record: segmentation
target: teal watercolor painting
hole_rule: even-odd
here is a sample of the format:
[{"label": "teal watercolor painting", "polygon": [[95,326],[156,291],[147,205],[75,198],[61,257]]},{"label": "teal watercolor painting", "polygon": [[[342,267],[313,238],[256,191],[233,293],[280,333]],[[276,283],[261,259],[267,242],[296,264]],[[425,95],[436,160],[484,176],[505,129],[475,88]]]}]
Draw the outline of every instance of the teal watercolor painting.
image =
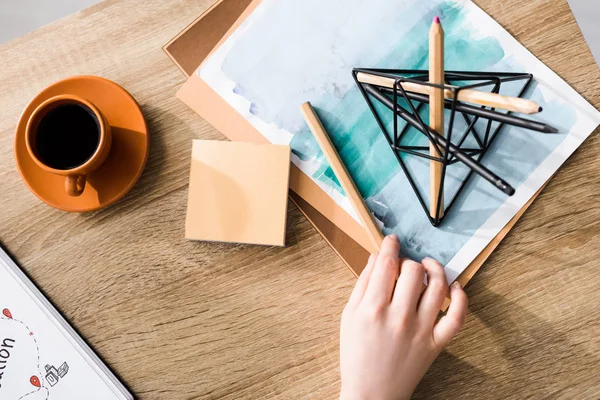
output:
[{"label": "teal watercolor painting", "polygon": [[[484,12],[468,0],[263,0],[252,14],[198,70],[198,75],[271,142],[291,145],[294,163],[350,214],[354,214],[339,184],[299,112],[300,104],[308,101],[312,103],[372,213],[386,234],[396,233],[402,239],[404,255],[419,260],[428,255],[451,267],[450,280],[456,277],[529,199],[535,192],[598,125],[598,112],[523,47]],[[440,16],[445,32],[445,65],[447,70],[526,72],[533,73],[536,80],[524,96],[542,105],[544,112],[533,118],[560,128],[560,134],[548,135],[508,126],[503,129],[482,162],[518,190],[511,199],[477,176],[470,179],[441,226],[433,227],[428,220],[395,157],[352,77],[352,68],[428,69],[428,33],[433,16]],[[422,193],[428,194],[429,162],[408,155],[404,160],[417,182]],[[459,162],[448,169],[444,197],[450,200],[469,170]],[[403,140],[406,145],[427,145],[426,137],[412,129]],[[393,125],[392,113],[376,105],[386,124]],[[521,86],[506,84],[501,94],[516,95]],[[465,121],[456,120],[456,130],[466,129]],[[423,118],[427,121],[428,109],[423,107]]]}]

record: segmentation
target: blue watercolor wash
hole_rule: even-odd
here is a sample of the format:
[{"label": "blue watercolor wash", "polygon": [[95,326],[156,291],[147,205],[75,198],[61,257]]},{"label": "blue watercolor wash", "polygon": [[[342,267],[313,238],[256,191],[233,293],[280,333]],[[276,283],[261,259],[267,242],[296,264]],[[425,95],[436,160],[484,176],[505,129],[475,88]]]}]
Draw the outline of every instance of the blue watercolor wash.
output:
[{"label": "blue watercolor wash", "polygon": [[[371,7],[365,8],[366,0],[276,0],[264,8],[261,22],[247,27],[222,64],[222,70],[236,85],[234,91],[252,102],[250,112],[265,121],[293,134],[292,151],[300,159],[318,164],[312,178],[343,193],[338,182],[298,111],[301,101],[311,101],[369,207],[384,224],[384,234],[396,233],[402,238],[405,255],[418,260],[429,255],[446,264],[476,231],[506,201],[506,196],[477,176],[471,179],[441,228],[433,228],[428,221],[394,155],[351,77],[352,67],[420,69],[428,69],[428,33],[432,18],[439,14],[445,31],[445,62],[447,70],[524,71],[518,60],[507,54],[495,37],[483,37],[458,3],[448,0],[371,0]],[[517,188],[565,138],[564,134],[546,135],[505,127],[484,159],[484,164]],[[574,112],[563,104],[547,103],[534,85],[527,95],[545,107],[544,116],[548,116],[566,132],[575,122]],[[414,157],[403,156],[411,173],[417,177],[418,189],[428,198],[429,162]],[[445,193],[446,201],[451,198],[469,170],[459,163],[449,167]],[[312,6],[321,9],[319,24],[307,26],[300,17]],[[403,144],[428,143],[422,134],[411,128],[403,140]],[[393,116],[385,107],[375,103],[390,136],[392,132]],[[362,14],[381,9],[381,15],[364,16],[370,20],[361,21]],[[352,30],[357,30],[371,39],[368,43],[357,43],[362,39]],[[509,91],[519,89],[514,85],[508,85],[502,92]],[[424,106],[421,115],[427,122],[428,110]],[[457,129],[466,126],[464,122],[457,121]],[[331,43],[328,48],[322,48],[323,43]],[[361,54],[353,53],[358,46]]]}]

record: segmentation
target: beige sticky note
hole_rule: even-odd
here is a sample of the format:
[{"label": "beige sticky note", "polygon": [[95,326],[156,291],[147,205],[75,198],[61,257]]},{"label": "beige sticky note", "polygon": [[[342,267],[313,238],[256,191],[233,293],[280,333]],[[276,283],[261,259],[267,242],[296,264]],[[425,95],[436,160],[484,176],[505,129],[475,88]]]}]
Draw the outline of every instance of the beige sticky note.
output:
[{"label": "beige sticky note", "polygon": [[286,217],[290,162],[290,146],[219,141],[194,140],[193,145],[185,233],[186,239],[284,246],[285,242]]}]

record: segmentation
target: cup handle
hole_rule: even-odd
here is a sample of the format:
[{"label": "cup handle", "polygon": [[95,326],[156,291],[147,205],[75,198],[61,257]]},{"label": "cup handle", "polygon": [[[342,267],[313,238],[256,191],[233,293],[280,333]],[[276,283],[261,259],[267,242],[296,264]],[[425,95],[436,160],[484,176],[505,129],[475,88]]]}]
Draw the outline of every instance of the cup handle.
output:
[{"label": "cup handle", "polygon": [[86,175],[78,176],[74,175],[72,176],[67,176],[65,182],[65,189],[68,195],[71,196],[76,197],[80,196],[83,192],[85,188],[86,182]]}]

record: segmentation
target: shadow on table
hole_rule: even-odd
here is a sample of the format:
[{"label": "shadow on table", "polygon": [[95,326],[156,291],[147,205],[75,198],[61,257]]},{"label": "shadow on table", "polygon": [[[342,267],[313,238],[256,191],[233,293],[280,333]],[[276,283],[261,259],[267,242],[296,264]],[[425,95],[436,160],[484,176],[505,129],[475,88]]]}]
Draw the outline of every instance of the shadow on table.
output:
[{"label": "shadow on table", "polygon": [[[153,193],[159,188],[163,180],[159,176],[164,169],[168,152],[167,145],[167,138],[174,133],[180,136],[189,139],[189,147],[191,150],[191,141],[195,136],[192,130],[180,119],[170,112],[153,106],[142,105],[141,107],[147,124],[150,143],[149,154],[145,169],[140,179],[128,195],[124,196],[123,203],[130,203],[135,200]],[[189,167],[190,160],[189,151],[186,155],[187,163],[185,164]]]},{"label": "shadow on table", "polygon": [[[476,356],[485,366],[485,370],[493,373],[485,372],[454,355],[444,351],[436,360],[417,388],[413,399],[427,399],[456,397],[465,398],[507,398],[513,396],[522,398],[530,396],[552,396],[573,389],[579,392],[587,389],[587,381],[593,380],[594,371],[600,363],[600,356],[589,351],[589,343],[577,335],[583,327],[568,327],[561,330],[516,303],[490,291],[485,291],[480,303],[469,309],[471,316],[479,319],[492,333],[493,349],[480,348]],[[565,333],[565,329],[571,329],[572,333]],[[471,343],[476,346],[476,338]],[[489,343],[489,330],[486,335]]]},{"label": "shadow on table", "polygon": [[[432,366],[418,385],[412,399],[419,399],[446,398],[455,397],[462,394],[464,386],[482,387],[481,394],[485,393],[483,384],[490,379],[485,373],[454,355],[444,350],[434,362]],[[468,382],[464,379],[469,376]],[[477,390],[472,391],[477,393]]]},{"label": "shadow on table", "polygon": [[[192,139],[197,138],[197,134],[186,123],[169,111],[152,106],[142,105],[142,110],[148,127],[149,145],[149,153],[145,168],[139,180],[125,196],[115,204],[96,212],[83,214],[87,218],[94,218],[100,215],[105,218],[115,212],[121,212],[144,206],[155,198],[163,196],[165,191],[178,189],[187,185],[191,156],[191,147]],[[171,162],[171,167],[167,174],[166,167]]]}]

